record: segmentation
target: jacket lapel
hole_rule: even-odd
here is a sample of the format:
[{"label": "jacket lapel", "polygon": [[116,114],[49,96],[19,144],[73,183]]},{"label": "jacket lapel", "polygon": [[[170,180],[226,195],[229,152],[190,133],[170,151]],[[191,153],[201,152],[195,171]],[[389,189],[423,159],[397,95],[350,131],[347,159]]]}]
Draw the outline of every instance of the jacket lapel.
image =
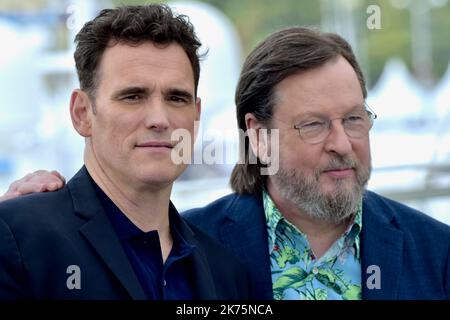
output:
[{"label": "jacket lapel", "polygon": [[[362,293],[363,299],[397,299],[399,288],[399,273],[402,269],[403,257],[403,232],[395,228],[393,211],[379,203],[375,194],[368,192],[364,198],[363,207],[363,225],[361,239],[362,273]],[[249,269],[254,285],[254,299],[273,299],[266,223],[261,200],[256,196],[237,196],[227,211],[227,215],[222,224],[220,230],[221,242],[232,250],[245,264]],[[374,269],[368,268],[371,266],[379,267],[381,288],[369,289],[368,284],[373,282]]]},{"label": "jacket lapel", "polygon": [[196,247],[192,254],[193,273],[194,285],[197,289],[197,298],[201,300],[212,300],[217,299],[216,288],[212,276],[212,272],[209,264],[206,255],[203,245],[198,240],[195,235],[195,233],[184,220],[180,217],[178,212],[171,202],[169,210],[173,213],[175,219],[177,219],[177,225],[182,236],[188,243]]},{"label": "jacket lapel", "polygon": [[90,177],[84,166],[67,185],[71,193],[74,205],[75,212],[87,219],[86,223],[80,227],[80,231],[116,277],[133,299],[146,299],[146,296],[122,247],[119,240],[98,199]]},{"label": "jacket lapel", "polygon": [[207,261],[206,256],[204,251],[201,247],[197,245],[197,249],[193,253],[193,266],[194,280],[194,284],[198,291],[197,290],[198,300],[213,300],[217,299],[216,290],[212,276],[210,267]]},{"label": "jacket lapel", "polygon": [[253,295],[253,299],[272,300],[273,296],[267,231],[265,217],[263,210],[262,200],[254,196],[237,196],[227,211],[227,217],[221,226],[220,233],[221,241],[224,245],[232,250],[238,258],[240,258],[249,269],[251,279],[254,284]]},{"label": "jacket lapel", "polygon": [[[385,299],[392,300],[397,298],[399,289],[399,274],[402,270],[403,254],[403,232],[397,229],[393,223],[394,217],[393,213],[390,209],[378,203],[377,199],[378,195],[368,192],[363,203],[363,222],[361,242],[363,299]],[[378,269],[381,289],[374,288],[370,289],[370,284],[374,283],[374,276]]]}]

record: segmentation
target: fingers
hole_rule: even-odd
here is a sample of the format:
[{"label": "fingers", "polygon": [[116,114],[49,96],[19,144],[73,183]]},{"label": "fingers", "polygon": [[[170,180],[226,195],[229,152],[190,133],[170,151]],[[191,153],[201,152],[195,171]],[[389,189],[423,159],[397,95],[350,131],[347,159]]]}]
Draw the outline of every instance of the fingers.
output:
[{"label": "fingers", "polygon": [[15,198],[16,197],[20,196],[20,193],[14,192],[8,192],[6,193],[2,196],[0,196],[0,202],[3,201]]},{"label": "fingers", "polygon": [[50,173],[54,175],[60,180],[61,180],[62,184],[62,187],[65,183],[65,179],[60,173],[55,170],[51,171]]},{"label": "fingers", "polygon": [[20,184],[16,188],[15,192],[20,194],[23,195],[31,193],[42,192],[47,191],[48,184],[39,183],[35,182],[24,182]]},{"label": "fingers", "polygon": [[65,179],[56,171],[39,170],[27,175],[11,184],[7,192],[4,196],[10,196],[14,197],[13,194],[25,195],[30,193],[50,191],[55,191],[63,187],[65,183]]}]

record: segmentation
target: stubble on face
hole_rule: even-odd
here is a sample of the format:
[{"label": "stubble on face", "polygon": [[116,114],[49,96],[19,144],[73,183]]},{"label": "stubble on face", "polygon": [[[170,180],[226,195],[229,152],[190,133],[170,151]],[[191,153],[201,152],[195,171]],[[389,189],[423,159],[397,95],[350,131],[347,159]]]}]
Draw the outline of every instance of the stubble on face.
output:
[{"label": "stubble on face", "polygon": [[[315,169],[313,175],[308,175],[297,169],[286,169],[280,166],[278,173],[271,177],[272,181],[282,197],[289,201],[309,217],[328,222],[336,225],[341,223],[356,213],[371,173],[371,166],[364,167],[355,159],[338,155],[332,155],[328,163]],[[325,192],[321,189],[320,180],[321,174],[330,168],[348,168],[348,166],[355,169],[356,182],[348,179],[333,179],[334,187],[332,192]]]}]

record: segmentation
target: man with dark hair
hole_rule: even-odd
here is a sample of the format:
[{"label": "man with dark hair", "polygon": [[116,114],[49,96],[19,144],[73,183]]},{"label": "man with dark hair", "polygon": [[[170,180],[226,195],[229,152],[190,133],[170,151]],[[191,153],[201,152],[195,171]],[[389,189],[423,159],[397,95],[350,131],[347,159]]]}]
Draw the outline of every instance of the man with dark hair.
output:
[{"label": "man with dark hair", "polygon": [[[235,193],[219,199],[203,208],[189,211],[184,215],[188,220],[207,232],[232,251],[251,270],[252,298],[268,299],[450,299],[450,228],[420,212],[366,190],[371,168],[369,133],[376,116],[364,102],[367,94],[364,78],[350,46],[338,35],[295,27],[273,33],[249,54],[245,61],[236,93],[238,127],[249,132],[245,145],[245,163],[235,165],[230,182]],[[45,179],[61,183],[54,173],[25,178],[22,185],[27,192]],[[262,170],[270,164],[267,157],[273,149],[279,149],[279,170],[272,175],[261,175]],[[258,132],[265,130],[279,135],[279,145],[275,148],[268,136]],[[17,184],[10,190],[10,194],[19,189],[21,185]],[[259,161],[255,164],[248,160],[256,156]]]},{"label": "man with dark hair", "polygon": [[195,35],[192,25],[182,16],[174,15],[168,6],[160,5],[141,6],[127,6],[104,10],[94,19],[85,24],[76,37],[75,61],[81,89],[73,90],[70,103],[70,112],[74,128],[85,140],[84,167],[58,192],[36,194],[3,202],[0,206],[0,298],[7,299],[203,299],[245,299],[249,297],[247,272],[238,261],[206,234],[182,219],[169,199],[173,182],[187,166],[171,162],[171,151],[178,149],[178,141],[171,141],[171,133],[180,127],[194,135],[194,123],[200,117],[200,100],[197,96],[197,88],[200,72],[198,50],[201,44]]}]

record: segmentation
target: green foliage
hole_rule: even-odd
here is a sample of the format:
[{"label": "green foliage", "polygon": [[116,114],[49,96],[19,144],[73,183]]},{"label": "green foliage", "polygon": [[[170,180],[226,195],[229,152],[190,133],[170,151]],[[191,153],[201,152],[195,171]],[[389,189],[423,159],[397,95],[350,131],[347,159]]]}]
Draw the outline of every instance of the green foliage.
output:
[{"label": "green foliage", "polygon": [[287,248],[280,249],[276,258],[277,263],[280,268],[284,268],[287,262],[291,263],[289,264],[294,264],[298,262],[299,260],[299,251],[290,247],[285,247]]},{"label": "green foliage", "polygon": [[340,279],[335,276],[331,269],[321,269],[317,275],[316,274],[316,279],[320,282],[327,287],[332,289],[333,290],[338,294],[342,294],[342,292],[341,288],[338,283],[337,283]]},{"label": "green foliage", "polygon": [[283,299],[283,295],[285,290],[289,288],[293,288],[295,289],[299,288],[303,286],[310,281],[311,281],[314,276],[313,274],[307,274],[306,271],[301,268],[297,267],[293,267],[285,271],[283,275],[279,277],[273,285],[274,297],[277,301]]},{"label": "green foliage", "polygon": [[361,288],[358,286],[354,285],[350,285],[348,286],[347,286],[342,296],[344,300],[360,300],[361,298]]}]

